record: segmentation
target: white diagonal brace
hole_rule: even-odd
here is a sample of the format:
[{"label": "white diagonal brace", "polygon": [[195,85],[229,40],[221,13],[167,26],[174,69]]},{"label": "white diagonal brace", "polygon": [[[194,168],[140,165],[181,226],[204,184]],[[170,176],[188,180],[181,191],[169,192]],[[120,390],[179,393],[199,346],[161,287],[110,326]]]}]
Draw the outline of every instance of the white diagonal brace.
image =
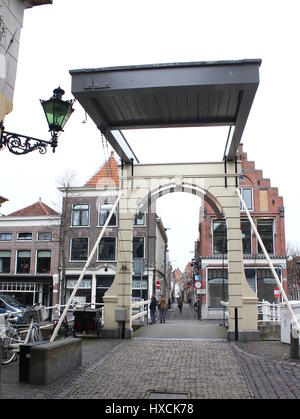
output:
[{"label": "white diagonal brace", "polygon": [[54,341],[60,328],[63,321],[75,296],[83,278],[90,263],[96,251],[105,231],[116,208],[120,200],[123,193],[123,191],[120,191],[118,196],[103,227],[95,244],[79,278],[67,303],[64,310],[54,331],[51,337],[50,342]]},{"label": "white diagonal brace", "polygon": [[243,209],[246,213],[254,232],[264,254],[270,268],[276,281],[277,285],[279,288],[282,294],[284,300],[291,315],[293,322],[293,326],[297,331],[298,336],[300,336],[300,325],[286,294],[283,288],[280,280],[278,276],[271,260],[267,252],[263,242],[258,232],[254,222],[241,195],[240,191],[237,187],[237,193],[242,204],[243,208]]}]

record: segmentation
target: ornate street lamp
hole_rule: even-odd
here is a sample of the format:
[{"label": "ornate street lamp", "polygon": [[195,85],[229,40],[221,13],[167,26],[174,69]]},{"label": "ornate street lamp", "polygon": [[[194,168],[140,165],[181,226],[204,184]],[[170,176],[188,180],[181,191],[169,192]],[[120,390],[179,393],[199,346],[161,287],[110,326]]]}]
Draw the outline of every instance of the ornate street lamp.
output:
[{"label": "ornate street lamp", "polygon": [[53,91],[53,96],[48,100],[40,100],[41,104],[44,110],[49,127],[49,132],[51,132],[51,141],[46,141],[23,135],[5,131],[2,121],[0,124],[0,149],[6,146],[9,150],[11,152],[18,155],[26,154],[37,149],[42,154],[46,154],[48,144],[52,147],[54,153],[58,143],[58,133],[62,132],[65,125],[74,110],[73,107],[74,100],[63,101],[62,97],[65,92],[59,87]]}]

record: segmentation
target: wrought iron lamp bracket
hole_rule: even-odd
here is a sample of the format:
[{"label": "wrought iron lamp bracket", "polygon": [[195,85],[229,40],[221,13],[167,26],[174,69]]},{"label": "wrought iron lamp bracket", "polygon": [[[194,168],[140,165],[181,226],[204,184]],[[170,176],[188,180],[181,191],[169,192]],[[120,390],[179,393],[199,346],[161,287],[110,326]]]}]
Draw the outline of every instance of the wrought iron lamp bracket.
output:
[{"label": "wrought iron lamp bracket", "polygon": [[39,150],[40,154],[45,154],[47,151],[47,146],[51,146],[54,154],[57,144],[58,136],[56,132],[52,131],[51,134],[51,141],[46,141],[34,138],[29,136],[8,132],[4,130],[3,122],[0,122],[0,128],[1,132],[0,141],[0,149],[6,146],[10,152],[16,155],[26,154],[35,150]]}]

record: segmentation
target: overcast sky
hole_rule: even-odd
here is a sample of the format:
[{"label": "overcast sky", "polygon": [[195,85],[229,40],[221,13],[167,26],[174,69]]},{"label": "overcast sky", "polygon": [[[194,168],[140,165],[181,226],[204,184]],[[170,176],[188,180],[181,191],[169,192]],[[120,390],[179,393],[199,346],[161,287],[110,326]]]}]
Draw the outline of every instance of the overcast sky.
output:
[{"label": "overcast sky", "polygon": [[[187,0],[183,1],[171,0],[54,0],[52,6],[35,7],[26,11],[22,33],[13,111],[5,120],[5,129],[48,140],[47,123],[38,99],[48,99],[59,84],[66,92],[65,99],[72,98],[70,69],[162,63],[216,60],[262,59],[260,70],[260,83],[242,140],[249,159],[255,160],[256,168],[262,169],[264,177],[271,179],[271,185],[279,188],[279,194],[284,197],[286,216],[286,240],[300,247],[300,228],[298,203],[300,142],[299,137],[299,82],[300,60],[299,43],[300,35],[298,0],[273,1],[261,0]],[[59,179],[67,169],[76,172],[76,185],[82,185],[102,165],[111,148],[103,149],[100,135],[90,118],[84,124],[85,112],[77,102],[76,109],[60,139],[56,153],[48,152],[45,156],[35,152],[25,156],[14,156],[6,150],[0,153],[0,194],[10,200],[0,210],[6,214],[37,201],[40,196],[50,207],[61,202],[56,187]],[[126,137],[141,162],[221,161],[225,147],[227,128],[191,128],[187,129],[157,130],[126,132]],[[197,234],[200,199],[186,194],[174,194],[157,201],[158,212],[168,230],[170,257],[182,270],[191,256]]]}]

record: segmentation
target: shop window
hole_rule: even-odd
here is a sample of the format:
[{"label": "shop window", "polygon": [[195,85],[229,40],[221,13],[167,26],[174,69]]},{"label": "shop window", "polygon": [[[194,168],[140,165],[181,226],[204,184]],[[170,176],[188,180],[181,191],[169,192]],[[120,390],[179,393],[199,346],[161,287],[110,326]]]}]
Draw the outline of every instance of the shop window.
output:
[{"label": "shop window", "polygon": [[73,205],[72,214],[72,226],[89,226],[89,205]]},{"label": "shop window", "polygon": [[[265,247],[268,254],[272,254],[274,253],[273,232],[273,221],[271,220],[258,220],[257,224],[257,228],[258,232],[260,235]],[[258,244],[258,254],[263,254],[263,252],[259,243]]]},{"label": "shop window", "polygon": [[12,233],[0,233],[0,241],[12,241]]},{"label": "shop window", "polygon": [[[74,298],[74,302],[75,300],[81,304],[87,304],[91,303],[91,289],[92,283],[91,276],[88,275],[83,278]],[[66,284],[66,299],[67,301],[70,297],[76,285],[79,278],[79,276],[67,276],[66,279],[67,279]]]},{"label": "shop window", "polygon": [[52,241],[52,233],[46,232],[39,232],[38,235],[38,241]]},{"label": "shop window", "polygon": [[[103,204],[100,206],[99,219],[99,226],[103,226],[105,223],[110,213],[113,206],[113,204],[111,204],[105,203],[107,204]],[[116,210],[115,210],[108,224],[108,226],[116,226],[117,220],[117,215]]]},{"label": "shop window", "polygon": [[252,249],[251,242],[251,225],[249,221],[241,221],[242,239],[243,249],[243,253],[246,254],[251,254],[251,247]]},{"label": "shop window", "polygon": [[[278,287],[277,286],[277,283],[270,269],[257,269],[257,297],[260,301],[264,300],[273,303],[271,302],[276,302],[276,300],[274,296],[274,288]],[[281,280],[281,269],[277,270],[277,274],[280,280]]]},{"label": "shop window", "polygon": [[21,240],[28,241],[32,240],[32,233],[29,233],[26,232],[22,233],[18,233],[18,237],[17,239],[21,241]]},{"label": "shop window", "polygon": [[6,273],[10,273],[11,255],[11,251],[0,251],[0,274]]},{"label": "shop window", "polygon": [[133,258],[144,258],[144,238],[142,237],[134,237],[133,240]]},{"label": "shop window", "polygon": [[87,260],[88,256],[88,238],[79,237],[77,238],[72,238],[71,241],[71,260],[74,261],[83,261]]},{"label": "shop window", "polygon": [[16,271],[19,275],[20,273],[24,274],[29,274],[30,272],[31,256],[31,252],[29,251],[17,251],[17,262]]},{"label": "shop window", "polygon": [[98,254],[98,260],[101,261],[115,261],[116,257],[116,238],[112,237],[106,237],[102,238],[99,245]]},{"label": "shop window", "polygon": [[208,269],[208,308],[223,308],[220,301],[228,301],[228,273],[227,269]]},{"label": "shop window", "polygon": [[105,275],[101,276],[96,276],[97,281],[96,298],[96,304],[103,303],[103,295],[104,297],[106,291],[109,289],[113,282],[114,278],[115,277],[110,275],[108,276]]},{"label": "shop window", "polygon": [[226,222],[224,221],[214,221],[213,224],[213,253],[216,254],[223,254],[227,253],[227,231]]},{"label": "shop window", "polygon": [[[252,189],[250,188],[245,188],[241,189],[241,194],[244,201],[248,210],[251,211],[253,210],[253,196]],[[242,203],[240,205],[240,209],[243,210],[244,210]]]},{"label": "shop window", "polygon": [[46,274],[50,273],[51,267],[51,251],[45,250],[41,251],[38,251],[37,254],[37,273],[40,274]]}]

